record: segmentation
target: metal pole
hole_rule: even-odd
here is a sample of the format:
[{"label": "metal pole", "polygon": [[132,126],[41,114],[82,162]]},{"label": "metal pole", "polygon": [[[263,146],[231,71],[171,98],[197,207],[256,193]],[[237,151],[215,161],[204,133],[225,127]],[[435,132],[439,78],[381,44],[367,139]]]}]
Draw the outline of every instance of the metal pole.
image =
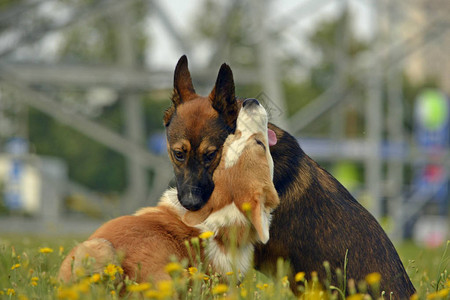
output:
[{"label": "metal pole", "polygon": [[367,96],[365,114],[366,126],[366,141],[367,153],[365,165],[365,173],[367,190],[369,194],[371,202],[369,209],[374,216],[379,220],[382,215],[381,191],[382,189],[382,178],[381,142],[383,126],[382,107],[382,75],[380,57],[377,53],[381,45],[379,33],[380,20],[379,13],[379,6],[378,2],[374,1],[374,32],[373,45],[371,50],[373,63],[367,76]]},{"label": "metal pole", "polygon": [[268,0],[259,1],[253,0],[251,7],[253,13],[255,24],[255,28],[259,28],[258,37],[257,53],[258,59],[259,75],[264,94],[266,95],[268,99],[260,99],[268,103],[264,103],[269,112],[270,120],[271,122],[284,129],[289,130],[287,121],[286,120],[287,109],[285,103],[283,90],[281,84],[281,78],[278,69],[276,58],[272,47],[273,41],[270,40],[269,24],[264,20],[267,20],[267,14]]},{"label": "metal pole", "polygon": [[[390,144],[400,145],[403,146],[404,142],[403,120],[404,116],[403,106],[402,79],[399,65],[396,65],[388,71],[386,84],[388,100],[387,117],[387,124],[388,136]],[[403,198],[402,192],[404,181],[404,159],[394,159],[388,161],[387,170],[387,190],[389,215],[395,221],[395,225],[392,237],[394,241],[401,241],[403,237],[403,208],[402,210]],[[396,9],[392,9],[395,3],[388,2],[388,11],[387,15],[389,43],[392,45],[398,39],[398,34],[396,21],[399,17]],[[391,62],[393,62],[393,55],[391,55]]]},{"label": "metal pole", "polygon": [[[138,157],[138,153],[135,153],[127,158],[128,188],[125,199],[126,199],[122,204],[122,212],[127,213],[135,210],[139,207],[143,205],[147,197],[147,187],[148,177],[146,169],[139,163]],[[118,64],[126,69],[130,69],[136,66],[136,51],[134,46],[135,42],[133,38],[133,33],[130,27],[133,21],[133,17],[132,12],[135,7],[131,5],[119,13],[115,14],[116,21],[118,56]],[[145,137],[145,130],[142,104],[140,100],[139,96],[131,94],[125,94],[123,98],[123,103],[125,126],[125,133],[128,139],[139,145],[143,144]]]},{"label": "metal pole", "polygon": [[[335,68],[334,79],[335,82],[342,82],[345,86],[345,70],[347,62],[347,50],[348,36],[347,32],[348,28],[347,23],[348,16],[347,15],[347,4],[345,0],[340,0],[340,16],[339,21],[334,38],[335,40],[336,49],[334,57],[334,64]],[[330,129],[331,139],[339,141],[345,138],[345,119],[346,107],[343,105],[339,105],[332,111],[331,118],[331,127]]]}]

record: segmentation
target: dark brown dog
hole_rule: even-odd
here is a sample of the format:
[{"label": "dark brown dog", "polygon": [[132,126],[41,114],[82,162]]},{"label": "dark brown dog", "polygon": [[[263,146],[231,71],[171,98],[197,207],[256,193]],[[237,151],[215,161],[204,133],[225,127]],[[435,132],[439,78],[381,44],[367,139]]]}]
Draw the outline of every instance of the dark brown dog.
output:
[{"label": "dark brown dog", "polygon": [[[275,210],[270,230],[270,242],[255,249],[255,267],[263,272],[274,274],[277,258],[282,257],[290,262],[293,270],[292,274],[303,271],[309,274],[313,271],[317,271],[321,279],[325,279],[324,260],[329,262],[333,273],[337,268],[344,269],[344,257],[348,250],[347,278],[352,278],[358,281],[364,279],[367,274],[378,271],[382,276],[381,287],[388,294],[393,292],[393,298],[400,299],[409,298],[415,290],[392,243],[374,217],[354,199],[340,183],[303,152],[295,138],[273,124],[269,124],[269,128],[275,132],[278,142],[270,148],[274,163],[274,184],[280,198],[280,206]],[[223,143],[228,134],[234,132],[236,119],[241,102],[236,99],[232,72],[228,65],[223,64],[220,69],[215,86],[209,96],[201,97],[195,93],[187,63],[187,58],[183,55],[176,66],[174,77],[173,105],[165,112],[164,121],[167,135],[169,156],[173,164],[179,201],[186,209],[194,211],[200,209],[208,200],[214,188],[212,177],[220,159]],[[294,292],[296,289],[291,275],[291,281]],[[337,285],[335,276],[332,284]]]}]

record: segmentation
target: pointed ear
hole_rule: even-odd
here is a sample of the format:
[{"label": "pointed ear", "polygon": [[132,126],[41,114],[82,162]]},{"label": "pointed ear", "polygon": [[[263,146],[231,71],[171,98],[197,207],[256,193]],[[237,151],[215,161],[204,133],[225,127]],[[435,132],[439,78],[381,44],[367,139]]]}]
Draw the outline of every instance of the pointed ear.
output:
[{"label": "pointed ear", "polygon": [[174,74],[174,86],[173,93],[171,98],[172,102],[172,106],[166,110],[164,117],[164,123],[167,127],[171,118],[177,106],[186,101],[190,100],[196,96],[191,77],[188,67],[188,61],[186,55],[183,55],[179,60],[176,66]]},{"label": "pointed ear", "polygon": [[212,211],[213,210],[207,207],[205,207],[197,211],[187,211],[182,218],[182,220],[185,224],[189,226],[193,226],[197,225],[201,223],[211,214]]},{"label": "pointed ear", "polygon": [[269,221],[268,217],[264,211],[264,206],[260,204],[262,203],[258,200],[255,205],[252,205],[251,222],[256,230],[258,234],[259,238],[262,243],[266,244],[269,239]]},{"label": "pointed ear", "polygon": [[235,96],[235,87],[232,72],[230,68],[227,64],[222,64],[216,82],[215,86],[209,96],[211,101],[212,106],[224,119],[226,123],[229,127],[234,128],[238,113],[238,105]]},{"label": "pointed ear", "polygon": [[180,104],[185,101],[187,101],[196,96],[191,77],[188,67],[188,61],[186,55],[183,55],[179,60],[176,66],[174,74],[174,87],[172,99],[173,104],[176,106]]}]

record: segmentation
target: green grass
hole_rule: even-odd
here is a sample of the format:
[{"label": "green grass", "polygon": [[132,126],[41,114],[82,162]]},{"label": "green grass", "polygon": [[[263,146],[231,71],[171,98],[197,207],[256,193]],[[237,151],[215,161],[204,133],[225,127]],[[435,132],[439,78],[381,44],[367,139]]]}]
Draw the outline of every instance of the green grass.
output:
[{"label": "green grass", "polygon": [[[114,284],[113,276],[120,276],[117,269],[113,268],[108,272],[94,276],[85,275],[76,283],[69,285],[63,285],[57,281],[57,275],[60,263],[67,253],[78,241],[82,241],[85,237],[55,238],[28,236],[2,236],[0,240],[0,299],[119,299],[119,294],[126,299],[140,299],[144,298],[171,299],[295,299],[289,288],[289,284],[281,261],[278,274],[276,279],[270,279],[252,269],[245,277],[241,275],[229,274],[229,281],[225,284],[218,276],[205,274],[204,270],[188,269],[185,263],[176,263],[171,266],[172,282],[164,282],[159,285],[143,284],[139,285],[129,280],[125,280],[124,285]],[[450,255],[446,249],[446,245],[436,249],[427,249],[419,247],[411,242],[407,242],[397,246],[400,255],[417,291],[417,299],[449,299],[449,280],[448,267]],[[339,292],[331,290],[329,286],[321,288],[314,279],[306,284],[303,299],[340,299]],[[354,299],[371,299],[355,290],[349,298]],[[47,254],[43,248],[48,248],[54,251]],[[298,275],[297,280],[303,280],[301,274]],[[389,295],[384,297],[389,300]],[[237,281],[241,282],[238,286]]]},{"label": "green grass", "polygon": [[[431,249],[426,249],[418,246],[411,242],[405,242],[397,247],[400,256],[409,275],[421,298],[425,298],[426,296],[431,294],[431,298],[436,291],[445,289],[448,291],[450,278],[448,273],[450,260],[450,246],[448,241],[447,244],[437,248]],[[444,299],[448,299],[447,295]]]}]

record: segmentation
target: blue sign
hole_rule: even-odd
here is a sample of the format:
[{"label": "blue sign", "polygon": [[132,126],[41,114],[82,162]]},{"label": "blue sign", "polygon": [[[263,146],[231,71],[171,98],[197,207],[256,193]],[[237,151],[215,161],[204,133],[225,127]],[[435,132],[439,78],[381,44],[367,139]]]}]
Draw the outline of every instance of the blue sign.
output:
[{"label": "blue sign", "polygon": [[[415,123],[414,131],[417,147],[431,158],[438,160],[443,158],[450,144],[450,103],[446,96],[439,90],[427,89],[420,94],[417,98],[415,108]],[[425,200],[432,196],[431,201],[439,204],[441,213],[446,213],[446,208],[448,201],[448,192],[449,174],[444,165],[419,162],[416,166],[416,170],[414,184],[418,192],[424,195],[423,199]]]},{"label": "blue sign", "polygon": [[28,153],[28,142],[26,139],[19,137],[13,137],[7,141],[5,148],[6,152],[12,155],[11,161],[8,174],[6,179],[5,186],[4,194],[5,204],[10,210],[21,210],[24,206],[24,201],[21,187],[23,178],[24,170],[24,163],[20,157]]}]

